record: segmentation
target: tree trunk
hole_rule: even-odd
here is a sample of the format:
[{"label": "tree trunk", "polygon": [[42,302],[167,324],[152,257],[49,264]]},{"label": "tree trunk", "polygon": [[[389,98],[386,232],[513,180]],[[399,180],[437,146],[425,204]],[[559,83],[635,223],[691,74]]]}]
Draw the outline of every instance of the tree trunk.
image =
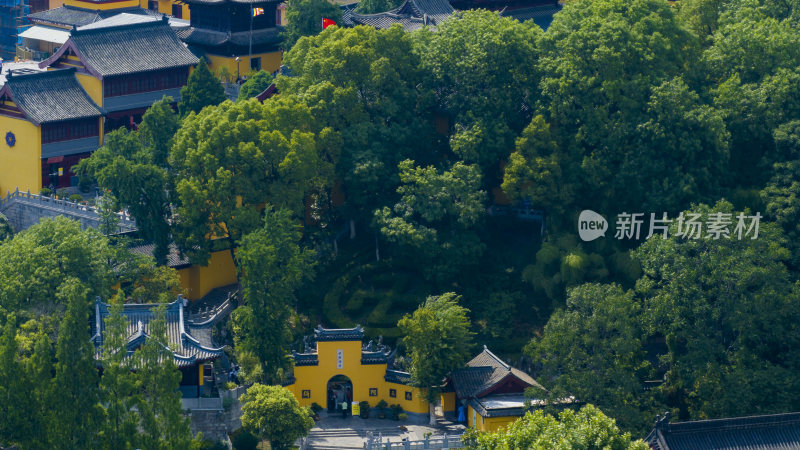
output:
[{"label": "tree trunk", "polygon": [[433,427],[437,426],[437,421],[435,412],[436,404],[433,402],[429,402],[429,425]]},{"label": "tree trunk", "polygon": [[380,262],[380,254],[379,252],[378,237],[376,233],[375,238],[375,245],[376,261]]},{"label": "tree trunk", "polygon": [[355,224],[353,219],[350,219],[349,224],[350,222],[350,238],[351,240],[355,238],[356,237]]}]

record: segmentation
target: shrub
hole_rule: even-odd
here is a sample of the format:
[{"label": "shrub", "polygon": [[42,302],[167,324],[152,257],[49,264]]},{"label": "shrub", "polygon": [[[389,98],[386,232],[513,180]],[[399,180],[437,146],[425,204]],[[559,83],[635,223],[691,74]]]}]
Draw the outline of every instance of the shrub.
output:
[{"label": "shrub", "polygon": [[82,201],[83,201],[83,196],[82,196],[79,194],[71,194],[68,199],[72,202],[78,203]]},{"label": "shrub", "polygon": [[377,403],[376,408],[381,409],[386,409],[388,406],[388,402],[387,404],[386,400],[382,399]]},{"label": "shrub", "polygon": [[41,187],[39,194],[42,196],[48,196],[48,197],[52,195],[52,190],[48,188],[44,187],[42,189]]},{"label": "shrub", "polygon": [[233,445],[234,450],[256,450],[259,443],[259,439],[254,435],[243,428],[240,428],[230,434],[231,441]]},{"label": "shrub", "polygon": [[228,381],[224,383],[224,388],[228,390],[232,390],[237,388],[238,386],[237,384],[231,381]]},{"label": "shrub", "polygon": [[315,402],[313,402],[310,407],[312,411],[314,414],[315,415],[319,414],[324,408],[322,406]]},{"label": "shrub", "polygon": [[393,421],[394,420],[399,420],[400,413],[401,415],[403,411],[403,410],[401,406],[398,404],[394,404],[390,406]]},{"label": "shrub", "polygon": [[359,402],[359,414],[361,418],[367,419],[369,416],[370,410],[370,406],[368,402],[366,401],[363,401]]},{"label": "shrub", "polygon": [[56,192],[57,197],[61,199],[66,198],[67,196],[68,191],[65,189],[58,189]]},{"label": "shrub", "polygon": [[401,421],[406,421],[408,419],[408,415],[405,413],[401,413],[398,415],[398,419]]}]

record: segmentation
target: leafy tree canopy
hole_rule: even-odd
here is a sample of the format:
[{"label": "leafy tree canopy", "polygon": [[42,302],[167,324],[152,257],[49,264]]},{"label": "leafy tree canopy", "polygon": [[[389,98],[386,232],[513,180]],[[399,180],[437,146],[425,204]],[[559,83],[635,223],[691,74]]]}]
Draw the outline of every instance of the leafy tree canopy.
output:
[{"label": "leafy tree canopy", "polygon": [[592,405],[586,405],[578,411],[566,410],[560,413],[557,418],[539,411],[530,412],[504,429],[494,432],[481,432],[469,427],[463,438],[468,448],[477,450],[546,449],[555,449],[564,450],[577,448],[591,450],[646,450],[650,447],[641,440],[632,441],[630,433],[622,433],[616,425],[613,419],[608,417]]},{"label": "leafy tree canopy", "polygon": [[290,449],[295,440],[308,434],[314,423],[309,407],[300,407],[294,395],[286,389],[280,386],[269,386],[256,383],[250,387],[242,398],[242,426],[251,431],[257,436],[269,440],[271,447],[276,450]]}]

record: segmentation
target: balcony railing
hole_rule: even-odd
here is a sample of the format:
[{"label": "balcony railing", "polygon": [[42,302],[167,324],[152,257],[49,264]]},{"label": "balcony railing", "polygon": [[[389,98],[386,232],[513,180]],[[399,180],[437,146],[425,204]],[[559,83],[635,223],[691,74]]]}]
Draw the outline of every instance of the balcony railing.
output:
[{"label": "balcony railing", "polygon": [[16,53],[17,57],[21,60],[25,60],[42,61],[50,57],[52,53],[41,51],[33,50],[23,46],[17,46]]}]

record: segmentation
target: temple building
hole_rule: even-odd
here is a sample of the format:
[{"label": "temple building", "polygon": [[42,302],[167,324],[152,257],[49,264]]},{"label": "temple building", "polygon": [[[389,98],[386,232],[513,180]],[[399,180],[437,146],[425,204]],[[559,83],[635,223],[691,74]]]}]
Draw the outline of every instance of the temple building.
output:
[{"label": "temple building", "polygon": [[203,55],[208,61],[212,72],[217,73],[224,68],[232,75],[238,77],[252,71],[265,70],[273,73],[280,68],[282,53],[279,46],[282,41],[281,34],[283,30],[277,23],[279,1],[215,0],[184,0],[188,5],[191,12],[189,28],[179,31],[179,36],[195,53]]},{"label": "temple building", "polygon": [[791,413],[681,422],[670,422],[670,414],[657,418],[654,429],[644,440],[654,450],[717,450],[796,449],[800,448],[800,412]]},{"label": "temple building", "polygon": [[380,400],[384,400],[389,404],[399,404],[411,419],[424,420],[428,413],[428,403],[425,398],[423,389],[411,386],[409,373],[393,369],[394,352],[379,341],[363,344],[364,330],[360,325],[349,329],[325,329],[320,326],[314,330],[314,336],[306,341],[306,350],[301,353],[293,352],[294,364],[294,375],[287,387],[295,396],[301,406],[310,406],[313,402],[327,409],[335,408],[336,392],[346,392],[353,402],[367,401],[374,407]]},{"label": "temple building", "polygon": [[342,22],[344,26],[368,25],[379,29],[388,28],[397,23],[401,24],[406,31],[412,31],[426,26],[434,28],[452,15],[455,11],[448,0],[406,0],[399,6],[389,11],[375,14],[359,14],[350,9],[344,10]]},{"label": "temple building", "polygon": [[142,114],[156,101],[165,96],[171,96],[177,103],[180,99],[180,88],[186,84],[191,67],[198,63],[199,59],[186,48],[168,24],[168,20],[165,16],[163,20],[129,24],[120,26],[86,27],[72,31],[70,38],[48,59],[40,63],[40,67],[51,69],[76,68],[77,77],[90,97],[106,112],[106,131],[140,122]]},{"label": "temple building", "polygon": [[[186,256],[181,254],[174,244],[170,244],[166,265],[177,271],[181,288],[188,300],[198,300],[209,294],[213,290],[238,284],[237,271],[230,251],[226,249],[212,252],[207,265],[203,266],[196,264],[192,264]],[[150,242],[130,248],[134,252],[152,256],[155,246]]]},{"label": "temple building", "polygon": [[0,192],[12,192],[16,189],[38,193],[42,186],[53,185],[59,187],[69,186],[71,182],[71,166],[101,146],[103,126],[102,116],[104,112],[86,92],[76,77],[76,68],[56,71],[9,74],[7,81],[0,91],[0,125],[5,136],[0,151],[0,165],[5,169],[0,172]]},{"label": "temple building", "polygon": [[[176,300],[166,306],[166,320],[167,336],[174,362],[182,374],[180,389],[184,397],[198,397],[206,384],[205,379],[213,377],[213,371],[205,369],[205,363],[212,361],[223,354],[223,350],[214,346],[211,340],[211,331],[213,318],[197,323],[185,315],[184,300],[180,295]],[[129,356],[150,338],[150,322],[155,316],[155,311],[159,304],[125,304],[122,313],[128,323],[127,351]],[[96,358],[101,358],[105,327],[105,320],[110,315],[109,305],[98,299],[95,303],[93,318],[93,334],[91,338],[96,350]]]},{"label": "temple building", "polygon": [[467,425],[482,431],[494,431],[507,425],[524,415],[526,398],[534,406],[544,406],[544,400],[530,399],[525,396],[526,389],[533,388],[544,395],[548,392],[527,373],[513,367],[499,358],[484,346],[484,350],[467,363],[465,367],[453,371],[446,386],[442,405],[445,413],[455,414],[458,407],[464,407]]},{"label": "temple building", "polygon": [[[19,35],[23,42],[17,49],[18,59],[40,61],[48,58],[62,46],[69,38],[73,29],[87,27],[115,26],[161,20],[163,15],[158,12],[137,7],[102,10],[95,10],[66,5],[61,7],[28,15],[28,19],[33,25]],[[190,26],[188,21],[169,17],[169,24],[176,30]]]}]

